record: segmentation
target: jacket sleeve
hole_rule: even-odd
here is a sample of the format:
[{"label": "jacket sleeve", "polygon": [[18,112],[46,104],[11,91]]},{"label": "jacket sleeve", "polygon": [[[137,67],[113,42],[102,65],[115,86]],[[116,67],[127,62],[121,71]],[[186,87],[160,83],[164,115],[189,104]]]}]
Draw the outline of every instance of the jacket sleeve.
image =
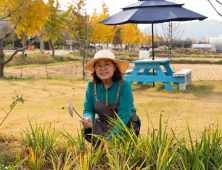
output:
[{"label": "jacket sleeve", "polygon": [[93,93],[94,91],[93,87],[93,83],[90,81],[87,86],[86,91],[85,99],[84,104],[83,117],[86,118],[91,118],[94,122],[95,116],[95,109],[94,104],[93,100],[94,102],[94,97]]},{"label": "jacket sleeve", "polygon": [[[131,113],[131,111],[133,104],[134,101],[133,96],[131,84],[127,81],[125,80],[120,89],[119,98],[119,104],[118,113],[117,113],[119,117],[125,125],[127,125],[129,121]],[[112,134],[116,136],[121,135],[121,130],[123,127],[123,125],[118,119],[115,123],[115,125],[112,131]],[[112,138],[112,136],[110,136],[109,139],[110,141]]]}]

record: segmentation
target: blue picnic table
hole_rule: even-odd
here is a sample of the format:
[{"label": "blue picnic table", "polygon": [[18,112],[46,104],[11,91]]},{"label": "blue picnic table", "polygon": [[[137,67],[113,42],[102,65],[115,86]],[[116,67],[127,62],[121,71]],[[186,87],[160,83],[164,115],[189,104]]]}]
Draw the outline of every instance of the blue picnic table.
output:
[{"label": "blue picnic table", "polygon": [[[149,84],[150,84],[154,82],[162,82],[166,89],[169,90],[173,90],[173,88],[170,83],[171,82],[173,82],[175,84],[184,83],[186,82],[186,78],[185,76],[179,77],[174,77],[173,74],[174,73],[171,68],[170,65],[170,63],[171,59],[154,59],[156,60],[148,59],[145,59],[141,60],[133,61],[132,63],[136,64],[135,65],[134,69],[131,71],[130,75],[124,75],[123,77],[127,80],[132,84],[134,82],[138,82],[138,84],[144,84],[142,83]],[[165,68],[166,72],[163,71],[161,67],[161,65]],[[153,69],[155,70],[154,75],[153,74]],[[142,71],[142,72],[140,71],[141,69]]]}]

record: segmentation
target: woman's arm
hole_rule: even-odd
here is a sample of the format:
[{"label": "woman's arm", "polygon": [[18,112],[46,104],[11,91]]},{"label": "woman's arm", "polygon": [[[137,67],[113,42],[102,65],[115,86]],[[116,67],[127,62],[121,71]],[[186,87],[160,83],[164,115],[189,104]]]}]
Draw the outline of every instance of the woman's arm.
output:
[{"label": "woman's arm", "polygon": [[85,118],[89,118],[93,120],[94,122],[95,116],[95,111],[94,104],[93,100],[94,102],[94,98],[93,91],[94,93],[93,83],[90,81],[87,86],[86,91],[85,99],[84,104],[83,117]]}]

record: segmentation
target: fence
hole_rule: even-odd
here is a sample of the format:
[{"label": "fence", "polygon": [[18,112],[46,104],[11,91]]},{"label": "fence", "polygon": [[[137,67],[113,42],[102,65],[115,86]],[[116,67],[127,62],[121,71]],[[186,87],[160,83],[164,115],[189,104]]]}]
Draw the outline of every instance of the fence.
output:
[{"label": "fence", "polygon": [[[24,77],[22,78],[31,77],[42,77],[47,78],[51,77],[56,78],[78,79],[82,79],[83,77],[83,68],[81,64],[79,64],[73,63],[75,64],[57,65],[50,65],[23,67],[16,68],[10,69],[5,69],[4,72],[4,76],[11,76],[19,78]],[[86,78],[89,79],[91,78],[91,73],[93,73],[89,71],[85,71],[86,75],[87,75]]]}]

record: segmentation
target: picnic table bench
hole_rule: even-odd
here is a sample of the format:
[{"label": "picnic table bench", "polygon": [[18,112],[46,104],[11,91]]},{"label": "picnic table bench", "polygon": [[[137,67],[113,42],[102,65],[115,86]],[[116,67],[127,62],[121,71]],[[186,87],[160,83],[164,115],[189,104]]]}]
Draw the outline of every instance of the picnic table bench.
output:
[{"label": "picnic table bench", "polygon": [[191,72],[192,74],[192,69],[183,69],[177,72],[174,72],[173,75],[173,77],[186,77],[186,82],[179,82],[179,90],[186,90],[186,84],[192,84],[192,79]]},{"label": "picnic table bench", "polygon": [[[171,68],[169,63],[172,59],[154,59],[156,60],[148,59],[145,59],[141,60],[134,61],[131,63],[135,63],[135,66],[133,70],[128,70],[125,72],[123,77],[127,80],[132,84],[134,82],[138,82],[138,84],[149,84],[153,82],[162,82],[166,89],[169,90],[173,90],[172,86],[171,86],[170,82],[172,82],[175,84],[179,84],[179,90],[186,90],[186,78],[187,80],[187,84],[191,84],[192,83],[191,76],[192,69],[184,69],[177,72],[173,72]],[[166,71],[167,72],[163,72],[162,68],[159,66],[163,65]],[[149,71],[153,69],[156,71],[154,73]],[[140,72],[141,68],[144,71]]]}]

